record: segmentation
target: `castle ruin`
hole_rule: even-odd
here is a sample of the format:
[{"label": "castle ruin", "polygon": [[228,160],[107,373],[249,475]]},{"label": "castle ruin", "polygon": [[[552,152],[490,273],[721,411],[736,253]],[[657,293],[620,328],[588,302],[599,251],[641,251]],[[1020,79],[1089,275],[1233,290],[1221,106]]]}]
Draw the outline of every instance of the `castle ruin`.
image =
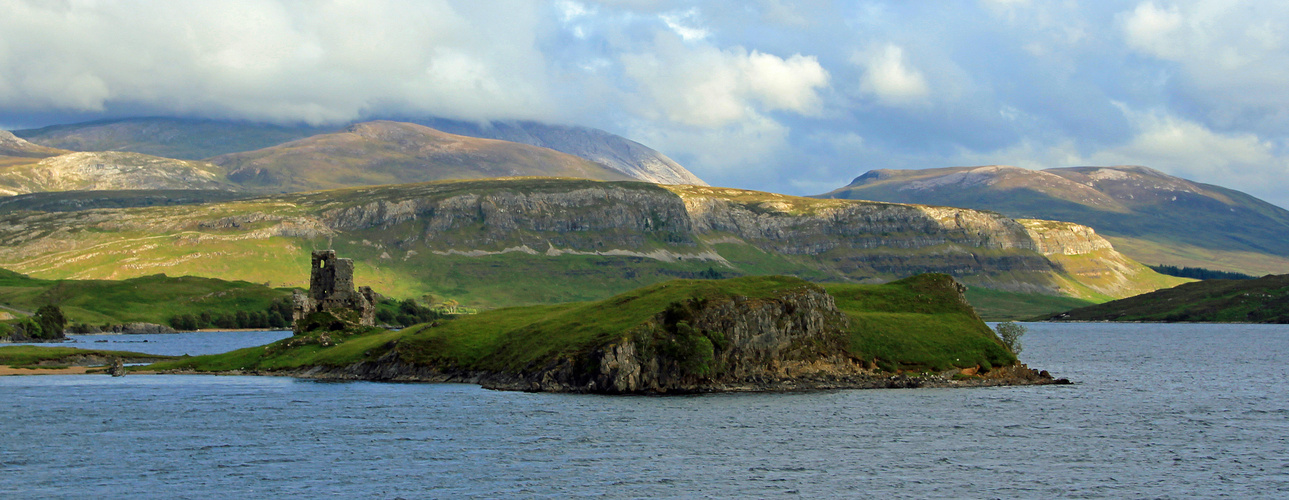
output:
[{"label": "castle ruin", "polygon": [[293,323],[298,326],[298,322],[314,312],[344,310],[352,310],[358,313],[361,325],[372,327],[375,323],[375,305],[377,301],[375,294],[371,288],[366,286],[360,287],[355,291],[353,276],[353,259],[337,258],[334,250],[321,250],[312,252],[312,261],[310,285],[308,294],[296,291],[293,297],[294,304]]}]

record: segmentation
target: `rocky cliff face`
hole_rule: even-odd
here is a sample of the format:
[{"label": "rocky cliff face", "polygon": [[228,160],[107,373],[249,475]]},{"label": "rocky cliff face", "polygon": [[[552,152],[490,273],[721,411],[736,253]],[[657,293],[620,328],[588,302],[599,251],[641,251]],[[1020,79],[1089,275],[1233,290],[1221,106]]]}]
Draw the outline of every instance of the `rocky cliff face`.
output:
[{"label": "rocky cliff face", "polygon": [[1031,219],[1019,219],[1030,239],[1034,244],[1034,250],[1046,255],[1064,255],[1069,256],[1095,253],[1101,251],[1113,251],[1113,247],[1110,242],[1096,234],[1092,228],[1074,223]]},{"label": "rocky cliff face", "polygon": [[531,388],[541,390],[581,391],[617,393],[695,391],[713,387],[757,383],[821,374],[853,375],[865,372],[863,363],[850,359],[844,347],[847,318],[837,310],[832,298],[820,290],[802,289],[774,299],[757,300],[736,298],[712,303],[689,304],[689,336],[708,341],[710,349],[699,339],[695,352],[669,353],[668,346],[686,339],[675,339],[685,333],[669,333],[668,316],[662,313],[635,335],[600,349],[591,355],[591,366],[599,368],[580,378],[568,363],[530,377]]},{"label": "rocky cliff face", "polygon": [[[483,255],[510,251],[554,255],[571,252],[646,256],[659,259],[690,258],[732,265],[711,246],[716,243],[747,244],[767,253],[808,258],[829,271],[855,280],[883,280],[923,272],[938,272],[974,279],[1000,273],[1058,273],[1062,270],[1046,256],[1105,253],[1097,258],[1122,259],[1106,241],[1084,226],[1060,223],[1022,223],[995,213],[955,208],[837,200],[812,200],[731,189],[676,186],[664,189],[632,184],[600,184],[580,189],[484,190],[455,195],[430,186],[393,195],[377,191],[364,192],[378,200],[323,211],[321,221],[338,231],[389,231],[400,225],[415,225],[417,232],[399,231],[400,239],[382,242],[391,247],[460,255]],[[1017,283],[1014,289],[1035,290]]]}]

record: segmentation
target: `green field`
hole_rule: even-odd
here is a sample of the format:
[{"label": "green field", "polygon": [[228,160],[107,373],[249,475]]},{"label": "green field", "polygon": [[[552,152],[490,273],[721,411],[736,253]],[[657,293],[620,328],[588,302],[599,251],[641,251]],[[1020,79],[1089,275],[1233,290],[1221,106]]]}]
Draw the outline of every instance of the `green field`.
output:
[{"label": "green field", "polygon": [[140,322],[167,324],[170,318],[182,314],[198,315],[204,312],[219,314],[239,311],[264,311],[273,300],[290,296],[290,289],[275,289],[243,281],[230,281],[208,278],[155,275],[117,281],[109,280],[47,280],[30,278],[10,271],[0,270],[0,304],[12,310],[29,312],[47,304],[59,305],[70,322],[95,325]]}]

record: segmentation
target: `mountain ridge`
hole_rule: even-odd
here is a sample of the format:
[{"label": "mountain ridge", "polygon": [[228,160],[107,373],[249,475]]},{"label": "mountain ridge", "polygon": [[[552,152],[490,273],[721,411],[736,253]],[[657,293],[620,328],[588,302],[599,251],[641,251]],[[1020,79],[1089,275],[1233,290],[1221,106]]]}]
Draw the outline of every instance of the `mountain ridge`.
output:
[{"label": "mountain ridge", "polygon": [[[158,117],[136,117],[58,125],[13,131],[17,136],[35,143],[76,151],[127,151],[179,159],[198,160],[270,147],[320,134],[333,133],[360,122],[328,127],[286,126],[246,122]],[[547,148],[587,159],[622,172],[630,177],[657,183],[706,185],[706,183],[665,155],[639,143],[605,131],[586,127],[546,124],[528,121],[475,123],[436,118],[396,120],[428,126],[445,132],[479,138],[503,140]]]},{"label": "mountain ridge", "polygon": [[280,189],[293,192],[370,185],[397,184],[452,179],[541,175],[557,177],[575,177],[602,180],[629,180],[626,175],[585,159],[543,148],[506,141],[475,138],[451,134],[417,124],[387,121],[372,121],[352,125],[338,132],[317,135],[262,149],[213,157],[208,161],[227,169],[230,180],[249,187]]},{"label": "mountain ridge", "polygon": [[1238,191],[1183,179],[1147,167],[1133,166],[1107,167],[1073,167],[1033,170],[1008,166],[992,165],[976,167],[955,167],[919,170],[873,170],[857,177],[850,184],[818,197],[872,200],[952,206],[996,211],[1012,217],[1063,220],[1090,226],[1109,239],[1118,250],[1141,262],[1203,267],[1264,275],[1289,268],[1289,211]]}]

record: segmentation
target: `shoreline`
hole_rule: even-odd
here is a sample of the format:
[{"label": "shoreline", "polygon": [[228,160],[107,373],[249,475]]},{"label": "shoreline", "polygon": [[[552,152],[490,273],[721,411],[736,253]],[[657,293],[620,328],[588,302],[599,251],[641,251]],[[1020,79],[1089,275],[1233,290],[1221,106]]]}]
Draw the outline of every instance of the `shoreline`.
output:
[{"label": "shoreline", "polygon": [[92,369],[104,370],[106,366],[101,367],[79,366],[72,366],[53,368],[41,367],[37,366],[33,367],[16,367],[9,365],[0,365],[0,376],[19,376],[42,375],[82,375],[95,374],[88,371]]},{"label": "shoreline", "polygon": [[955,379],[951,374],[863,374],[806,376],[706,384],[671,390],[645,390],[626,392],[609,392],[570,386],[546,379],[537,380],[514,374],[483,372],[466,372],[448,373],[411,365],[372,367],[361,364],[344,367],[317,366],[274,371],[240,370],[209,372],[189,370],[153,371],[131,371],[132,374],[239,376],[271,376],[324,381],[360,381],[394,383],[460,383],[478,385],[486,389],[504,391],[617,395],[668,395],[734,393],[774,393],[807,392],[855,389],[962,388],[1052,385],[1072,385],[1069,379],[1052,377],[1045,372],[1022,365],[998,369],[991,375]]},{"label": "shoreline", "polygon": [[[706,384],[672,390],[645,390],[629,392],[610,392],[590,390],[546,381],[530,380],[520,375],[478,372],[445,373],[414,367],[387,368],[381,376],[360,367],[332,367],[318,366],[286,370],[256,371],[129,370],[131,375],[186,375],[284,377],[323,381],[359,381],[393,383],[460,383],[476,385],[486,389],[506,391],[616,395],[670,395],[736,393],[778,393],[881,389],[1002,387],[1074,384],[1067,379],[1051,377],[1044,372],[1020,365],[999,370],[995,376],[975,376],[959,379],[943,374],[864,374],[811,376]],[[107,375],[106,366],[17,367],[0,364],[0,376],[77,375]]]}]

